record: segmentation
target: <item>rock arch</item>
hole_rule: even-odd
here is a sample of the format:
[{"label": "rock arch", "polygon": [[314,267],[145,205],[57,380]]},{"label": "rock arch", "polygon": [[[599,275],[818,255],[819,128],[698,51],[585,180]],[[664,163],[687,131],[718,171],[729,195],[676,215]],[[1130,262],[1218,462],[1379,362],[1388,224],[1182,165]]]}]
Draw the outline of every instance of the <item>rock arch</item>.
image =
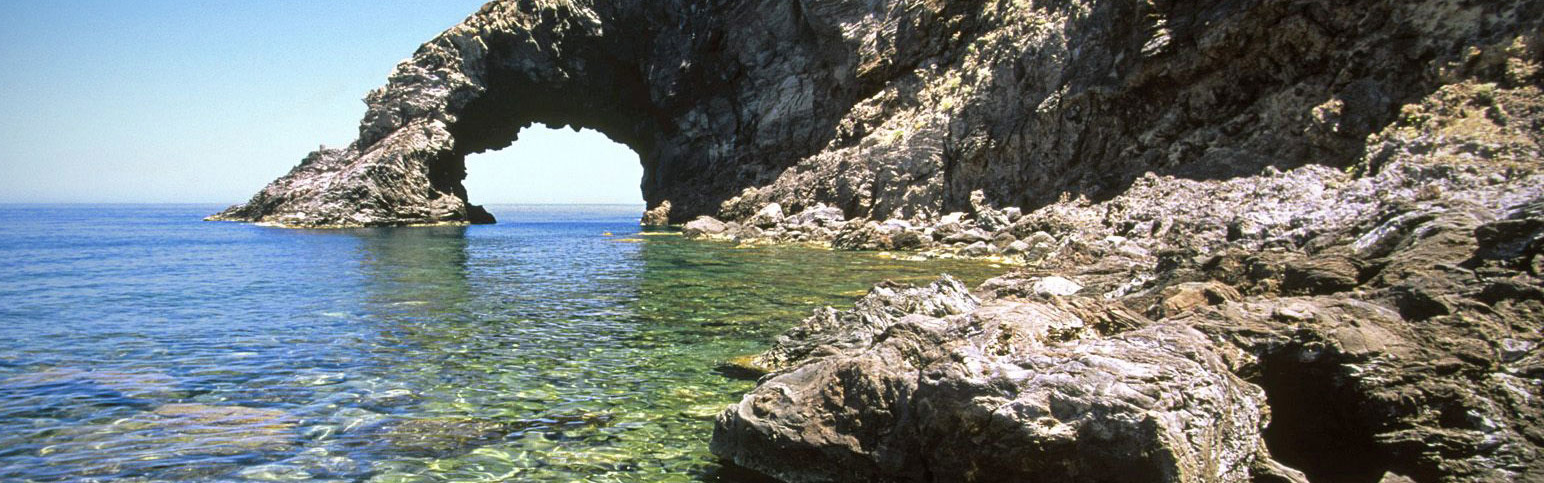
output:
[{"label": "rock arch", "polygon": [[[386,85],[369,93],[358,139],[343,149],[319,149],[244,204],[231,207],[211,219],[266,222],[279,225],[313,227],[432,224],[491,221],[491,215],[469,202],[464,186],[465,155],[510,146],[522,128],[537,123],[595,129],[638,153],[646,174],[640,186],[650,207],[671,199],[674,221],[718,211],[722,202],[826,144],[841,111],[859,94],[852,86],[852,58],[819,47],[840,43],[840,31],[813,32],[798,3],[719,8],[726,14],[687,18],[677,12],[702,10],[720,2],[604,2],[529,0],[490,3],[465,21],[425,44],[391,74]],[[722,27],[727,24],[755,25],[738,34]]]},{"label": "rock arch", "polygon": [[1222,178],[1311,163],[1348,166],[1363,158],[1366,138],[1393,122],[1401,105],[1423,98],[1441,86],[1473,79],[1516,85],[1537,80],[1506,77],[1508,58],[1533,56],[1544,8],[1538,0],[1457,4],[1440,0],[1344,2],[1070,0],[958,2],[934,0],[496,0],[421,47],[365,99],[369,106],[356,141],[342,149],[319,149],[251,199],[210,218],[303,226],[406,225],[487,221],[462,187],[465,154],[506,146],[530,123],[593,128],[638,152],[645,172],[640,189],[651,208],[670,200],[675,223],[706,214],[737,220],[774,201],[790,212],[819,203],[840,207],[848,218],[925,218],[969,207],[969,194],[980,189],[992,205],[1034,208],[1068,195],[1113,196],[1148,171],[1198,178]]}]

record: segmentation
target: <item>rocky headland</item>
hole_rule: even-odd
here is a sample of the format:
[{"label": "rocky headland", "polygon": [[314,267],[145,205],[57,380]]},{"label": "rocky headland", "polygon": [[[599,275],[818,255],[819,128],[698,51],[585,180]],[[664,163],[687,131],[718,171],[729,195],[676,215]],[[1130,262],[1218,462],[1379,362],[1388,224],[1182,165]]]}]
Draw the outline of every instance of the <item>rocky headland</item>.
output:
[{"label": "rocky headland", "polygon": [[882,284],[848,310],[821,309],[742,366],[763,373],[757,387],[717,418],[712,450],[727,461],[786,481],[1544,481],[1544,278],[1544,1],[1266,1],[1210,2],[1110,0],[948,2],[921,0],[755,2],[672,0],[629,2],[498,0],[424,45],[369,97],[358,140],[344,148],[318,150],[248,201],[210,218],[309,227],[491,222],[462,187],[465,155],[509,145],[531,123],[596,129],[640,153],[647,225],[682,224],[686,235],[754,243],[815,243],[837,248],[1003,258],[1019,267],[976,288],[945,277],[925,287]]}]

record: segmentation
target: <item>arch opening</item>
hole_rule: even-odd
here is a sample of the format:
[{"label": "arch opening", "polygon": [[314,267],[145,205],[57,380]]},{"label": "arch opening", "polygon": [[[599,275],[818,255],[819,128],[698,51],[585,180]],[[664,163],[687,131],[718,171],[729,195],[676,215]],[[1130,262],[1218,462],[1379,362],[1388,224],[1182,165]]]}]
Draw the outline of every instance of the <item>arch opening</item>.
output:
[{"label": "arch opening", "polygon": [[639,155],[625,144],[616,142],[599,131],[575,128],[556,128],[539,124],[520,129],[510,147],[465,155],[465,180],[461,183],[472,206],[506,204],[585,204],[638,205],[641,212],[644,201],[641,184],[645,173]]},{"label": "arch opening", "polygon": [[[654,173],[659,124],[634,55],[617,55],[598,32],[560,31],[557,39],[530,39],[520,36],[495,35],[481,38],[487,52],[481,58],[482,78],[498,80],[481,85],[482,90],[461,107],[446,128],[454,139],[451,150],[428,162],[429,177],[437,190],[457,196],[465,203],[468,222],[491,223],[496,220],[478,203],[594,201],[623,192],[656,204],[657,186],[647,178]],[[501,171],[512,187],[489,186],[467,189],[468,171],[480,165],[496,179]],[[562,187],[584,188],[586,178],[607,180],[580,193],[553,191]],[[553,146],[565,126],[579,138],[564,146]],[[578,55],[553,56],[539,46],[548,44],[567,46],[564,50]],[[618,174],[631,178],[625,191],[618,189],[614,176]],[[595,168],[589,175],[566,168],[586,165]],[[535,197],[513,198],[524,189]],[[471,181],[474,187],[485,183],[481,176]],[[484,159],[502,159],[506,162],[485,163]],[[598,162],[598,158],[613,158],[612,162]]]}]

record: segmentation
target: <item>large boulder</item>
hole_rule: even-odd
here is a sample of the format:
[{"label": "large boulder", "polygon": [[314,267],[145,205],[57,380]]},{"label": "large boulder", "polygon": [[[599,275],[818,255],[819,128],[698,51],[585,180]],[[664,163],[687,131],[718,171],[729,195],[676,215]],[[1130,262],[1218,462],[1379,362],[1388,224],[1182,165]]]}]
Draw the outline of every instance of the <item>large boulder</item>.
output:
[{"label": "large boulder", "polygon": [[770,203],[759,210],[752,216],[745,221],[745,224],[761,228],[770,228],[780,225],[784,220],[784,214],[781,206],[777,203]]},{"label": "large boulder", "polygon": [[711,237],[724,234],[728,229],[728,225],[721,221],[711,217],[705,216],[701,216],[685,225],[682,230],[684,235],[688,237],[695,238]]},{"label": "large boulder", "polygon": [[796,226],[831,226],[838,225],[845,221],[844,214],[840,208],[828,206],[822,203],[818,203],[796,214],[791,216],[787,220],[788,224]]},{"label": "large boulder", "polygon": [[916,314],[902,317],[864,345],[826,348],[797,367],[772,376],[719,416],[710,448],[735,464],[787,481],[1249,481],[1257,475],[1298,476],[1280,468],[1264,453],[1261,433],[1267,421],[1263,391],[1233,375],[1204,334],[1180,325],[1162,324],[1110,337],[1097,337],[1075,314],[1045,303],[1000,303],[967,315],[939,318]]}]

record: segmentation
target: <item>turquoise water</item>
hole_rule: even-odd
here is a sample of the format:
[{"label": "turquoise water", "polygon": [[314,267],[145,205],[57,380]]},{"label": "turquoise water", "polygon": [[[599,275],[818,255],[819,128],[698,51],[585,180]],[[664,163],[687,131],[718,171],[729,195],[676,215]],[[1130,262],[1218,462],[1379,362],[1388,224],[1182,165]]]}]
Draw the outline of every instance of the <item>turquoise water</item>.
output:
[{"label": "turquoise water", "polygon": [[635,222],[640,206],[505,206],[492,209],[502,223],[490,226],[309,231],[198,221],[218,206],[0,206],[0,480],[567,481],[735,481],[746,477],[720,467],[705,448],[714,415],[753,385],[720,368],[727,359],[763,350],[773,337],[820,305],[847,305],[878,280],[925,280],[947,271],[974,283],[1002,269],[968,262],[899,262],[868,254],[794,248],[744,248],[665,235],[640,236]]}]

